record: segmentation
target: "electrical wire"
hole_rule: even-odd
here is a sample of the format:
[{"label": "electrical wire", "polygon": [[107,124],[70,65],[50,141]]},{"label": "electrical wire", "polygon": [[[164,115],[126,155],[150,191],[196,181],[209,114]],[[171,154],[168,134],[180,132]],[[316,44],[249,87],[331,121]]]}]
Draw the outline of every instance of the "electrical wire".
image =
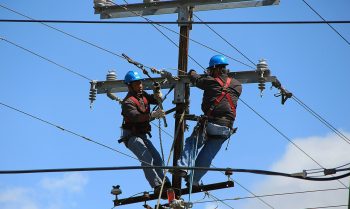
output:
[{"label": "electrical wire", "polygon": [[[299,146],[294,142],[287,136],[275,126],[271,123],[254,109],[244,101],[240,98],[238,99],[257,115],[262,119],[270,126],[275,130],[284,138],[288,141],[299,150],[303,153],[310,159],[322,168],[325,168],[313,158]],[[339,181],[337,181],[345,187],[347,188],[347,187],[343,182]]]},{"label": "electrical wire", "polygon": [[304,0],[302,0],[313,12],[325,22],[326,22],[327,25],[337,34],[350,46],[350,42],[342,35],[331,25],[329,24],[331,23],[327,23],[327,21],[309,4]]},{"label": "electrical wire", "polygon": [[308,112],[312,115],[327,127],[331,130],[342,139],[349,144],[350,144],[350,139],[343,134],[343,133],[338,130],[331,124],[321,116],[313,110],[307,105],[298,98],[293,93],[292,99],[296,102]]},{"label": "electrical wire", "polygon": [[226,39],[215,30],[207,24],[204,23],[204,21],[196,15],[194,13],[193,15],[200,21],[205,24],[206,27],[207,27],[214,33],[221,38],[221,39],[235,50],[246,59],[252,64],[255,66],[257,65],[243,53],[236,47],[232,44]]},{"label": "electrical wire", "polygon": [[234,209],[234,208],[223,201],[210,193],[207,191],[208,196],[212,197],[213,199],[225,205],[230,208]]},{"label": "electrical wire", "polygon": [[[113,4],[117,6],[118,6],[126,10],[127,11],[132,13],[142,18],[151,23],[151,25],[167,39],[174,45],[178,48],[180,47],[162,31],[154,24],[153,24],[151,19],[150,21],[150,19],[138,14],[135,12],[129,10],[125,7],[116,3]],[[188,57],[199,66],[204,69],[205,69],[200,63],[195,60],[192,56],[188,54]],[[125,0],[122,0],[127,4],[129,3]]]},{"label": "electrical wire", "polygon": [[[114,52],[99,46],[98,45],[88,41],[66,32],[62,30],[36,20],[24,14],[19,12],[0,4],[0,8],[1,7],[16,14],[31,20],[32,21],[37,22],[45,26],[63,34],[94,47],[111,54],[120,58],[126,59],[123,56],[118,54]],[[231,57],[232,56],[227,55],[212,48],[201,43],[190,38],[188,39],[192,41],[217,53],[223,54],[224,55],[231,59],[249,67],[251,67],[251,66]],[[167,30],[177,34],[183,37],[187,37],[167,27],[160,24],[157,25]],[[151,69],[151,67],[145,66],[146,68]],[[151,20],[147,21],[147,22],[151,23],[152,22]],[[174,41],[173,45],[174,44],[178,45]],[[170,38],[170,40],[168,39],[169,41],[173,42]]]},{"label": "electrical wire", "polygon": [[[185,25],[192,25],[231,25],[255,25],[270,24],[274,25],[281,24],[289,24],[287,25],[294,24],[350,24],[350,20],[334,20],[330,21],[202,21],[198,22],[190,21],[185,21],[181,23]],[[86,20],[49,20],[41,19],[43,20],[34,19],[36,20],[12,19],[0,19],[0,22],[19,23],[48,23],[71,24],[165,24],[174,25],[180,23],[176,21],[154,21],[150,22],[146,21],[104,21],[98,20],[100,21]]]},{"label": "electrical wire", "polygon": [[331,208],[344,207],[348,207],[348,205],[334,205],[330,206],[321,206],[317,207],[305,208],[306,209],[318,209]]},{"label": "electrical wire", "polygon": [[[311,190],[301,191],[291,192],[279,193],[269,194],[254,196],[239,197],[222,199],[220,200],[225,201],[234,201],[248,199],[252,199],[260,197],[270,197],[279,196],[292,195],[303,194],[321,192],[334,191],[343,190],[347,190],[347,188],[332,188],[330,189],[325,189]],[[209,203],[213,201],[198,201],[194,203],[196,204]]]},{"label": "electrical wire", "polygon": [[[256,195],[241,184],[236,180],[234,180],[230,177],[229,176],[229,180],[234,181],[235,184],[239,184],[238,185],[249,193],[251,194],[264,204],[269,207],[273,209],[274,209],[274,207],[261,198]],[[211,165],[212,167],[217,168],[217,167],[212,164]],[[224,175],[226,174],[222,171],[220,172]]]},{"label": "electrical wire", "polygon": [[142,162],[148,165],[152,165],[148,163],[140,160],[135,157],[132,156],[122,152],[118,150],[106,145],[96,141],[90,138],[84,136],[75,132],[62,127],[46,120],[45,120],[33,115],[18,109],[11,106],[3,103],[4,102],[0,102],[0,105],[4,106],[8,108],[23,114],[35,119],[52,126],[57,128],[63,131],[65,131],[73,135],[77,136],[86,140],[93,143],[108,149],[123,155],[136,160],[140,162]]},{"label": "electrical wire", "polygon": [[[350,176],[350,172],[336,176],[328,177],[317,178],[313,177],[305,177],[298,174],[300,173],[295,173],[291,174],[287,173],[271,171],[264,170],[250,169],[225,168],[219,168],[197,167],[190,167],[168,166],[158,166],[150,165],[148,166],[130,166],[108,167],[99,167],[77,168],[72,168],[50,169],[42,169],[20,170],[0,170],[0,174],[19,174],[40,173],[44,173],[67,172],[90,171],[101,171],[124,170],[129,170],[152,169],[159,169],[170,170],[168,169],[177,170],[182,169],[191,170],[195,170],[218,171],[222,171],[240,173],[248,173],[260,175],[275,176],[294,178],[302,180],[313,181],[329,181],[341,179]],[[349,168],[339,170],[335,169],[335,171],[350,171],[350,168]]]},{"label": "electrical wire", "polygon": [[[62,30],[49,25],[45,23],[39,22],[41,24],[49,28],[61,33],[79,41],[80,41],[94,47],[111,54],[123,59],[124,59],[124,57],[114,52],[99,46],[91,42],[87,41],[83,39],[73,35]],[[31,20],[35,21],[36,20],[26,15],[12,9],[0,4],[0,8],[1,7],[16,14]]]},{"label": "electrical wire", "polygon": [[74,74],[87,80],[91,81],[93,79],[88,78],[88,77],[81,74],[73,70],[58,63],[39,54],[22,46],[2,37],[0,37],[0,40],[4,41],[23,50],[28,52],[34,55],[51,63],[65,70]]}]

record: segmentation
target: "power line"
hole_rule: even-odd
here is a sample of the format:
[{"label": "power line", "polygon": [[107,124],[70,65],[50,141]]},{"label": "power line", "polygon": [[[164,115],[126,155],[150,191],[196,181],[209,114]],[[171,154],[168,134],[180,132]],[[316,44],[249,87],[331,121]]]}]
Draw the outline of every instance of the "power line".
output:
[{"label": "power line", "polygon": [[[258,25],[269,24],[274,25],[285,24],[289,25],[292,24],[350,24],[350,20],[335,20],[331,21],[201,21],[197,22],[193,21],[185,21],[180,24],[186,25],[218,25],[222,24],[227,25]],[[0,22],[21,23],[48,23],[71,24],[165,24],[174,25],[179,24],[177,21],[154,21],[150,22],[146,21],[104,21],[98,20],[100,21],[86,20],[49,20],[41,19],[43,20],[34,19],[36,20],[10,19],[0,19]]]},{"label": "power line", "polygon": [[[116,3],[113,3],[113,4],[122,8],[127,11],[136,15],[144,19],[148,22],[159,32],[174,45],[178,48],[180,47],[169,37],[158,28],[155,25],[152,20],[134,12],[129,10],[125,7]],[[188,57],[199,66],[205,70],[205,68],[191,56],[188,53]],[[126,0],[122,0],[127,4],[129,3]]]},{"label": "power line", "polygon": [[[222,171],[228,172],[243,173],[248,173],[260,175],[275,176],[293,178],[310,181],[329,181],[341,179],[350,176],[350,172],[336,176],[328,177],[321,177],[317,178],[313,177],[304,177],[300,175],[296,174],[292,174],[280,172],[252,169],[247,169],[225,168],[198,167],[190,167],[168,166],[159,166],[150,165],[146,166],[130,166],[108,167],[100,167],[68,168],[46,169],[15,170],[0,170],[0,174],[19,174],[42,173],[46,173],[67,172],[90,171],[101,171],[124,170],[130,170],[151,169],[178,170],[182,169],[193,170]],[[340,171],[350,171],[350,167],[345,169],[341,169]],[[125,154],[120,152],[118,153]]]},{"label": "power line", "polygon": [[[60,29],[54,27],[42,22],[37,22],[49,28],[61,33],[79,41],[80,41],[94,47],[111,54],[123,59],[125,59],[123,56],[118,54],[114,52],[99,46],[93,43],[80,38],[64,31]],[[12,9],[4,6],[0,4],[0,8],[1,7],[14,13],[21,16],[34,21],[36,20],[26,15]]]},{"label": "power line", "polygon": [[294,101],[295,101],[307,111],[316,118],[322,123],[325,125],[342,139],[349,144],[350,144],[350,139],[343,134],[343,133],[338,130],[331,124],[321,116],[313,110],[307,105],[298,98],[297,98],[294,93],[292,97]]},{"label": "power line", "polygon": [[[308,154],[301,148],[295,143],[287,136],[271,123],[265,118],[249,105],[244,101],[242,99],[238,99],[241,101],[250,109],[262,119],[269,125],[278,132],[281,136],[287,140],[294,146],[302,152],[314,162],[322,168],[324,168],[324,167]],[[346,188],[348,187],[345,184],[338,180],[338,182],[344,186]]]},{"label": "power line", "polygon": [[210,193],[207,191],[206,193],[209,197],[213,198],[216,202],[219,202],[229,207],[230,208],[234,209],[234,208],[223,201]]},{"label": "power line", "polygon": [[[91,42],[85,40],[62,30],[54,27],[42,22],[36,20],[26,15],[7,7],[0,4],[0,8],[1,7],[14,13],[21,16],[31,20],[39,23],[49,28],[68,36],[72,38],[87,44],[94,47],[111,54],[120,58],[126,59],[123,56],[95,44]],[[189,38],[192,41],[204,47],[217,53],[223,54],[224,55],[233,60],[249,67],[253,68],[253,67],[233,58],[230,56],[216,50],[212,48],[193,39]],[[187,37],[167,27],[160,24],[157,25],[167,30],[182,36]],[[147,22],[151,23],[152,21],[151,20],[146,18]],[[157,28],[156,28],[159,32],[163,34],[164,33]],[[167,39],[172,42],[174,42],[168,37]],[[146,67],[150,69],[150,67],[144,66]],[[177,45],[175,42],[173,44]],[[197,64],[200,66],[199,62]],[[145,17],[140,16],[143,18]],[[164,36],[166,36],[165,33]]]},{"label": "power line", "polygon": [[309,4],[304,0],[302,0],[311,10],[325,22],[326,22],[327,25],[337,34],[350,46],[350,42],[343,36],[331,25],[329,24],[331,23],[327,23],[327,21]]},{"label": "power line", "polygon": [[308,208],[304,208],[307,209],[317,209],[332,208],[342,207],[346,207],[349,205],[334,205],[330,206],[323,206]]},{"label": "power line", "polygon": [[[347,188],[332,188],[330,189],[326,189],[312,190],[300,191],[292,192],[278,193],[261,195],[253,196],[240,197],[221,199],[223,201],[234,201],[248,199],[252,199],[260,197],[270,197],[279,196],[292,195],[303,194],[321,192],[334,191],[343,190],[347,190]],[[199,202],[194,202],[197,203],[209,203],[213,201],[197,201]]]},{"label": "power line", "polygon": [[77,136],[86,140],[93,143],[106,148],[110,150],[114,151],[125,156],[135,159],[141,162],[145,163],[149,165],[149,163],[141,161],[138,159],[130,155],[124,153],[120,151],[109,146],[105,145],[90,138],[84,136],[73,131],[66,129],[61,126],[48,121],[23,111],[6,104],[0,102],[0,105],[2,105],[8,108],[23,114],[35,119],[52,126],[59,129],[63,131],[65,131],[73,135]]},{"label": "power line", "polygon": [[[230,180],[235,182],[235,184],[237,184],[249,193],[253,195],[253,196],[258,198],[259,202],[260,201],[267,206],[273,209],[274,209],[274,207],[265,201],[261,198],[256,195],[241,184],[236,180],[233,180],[230,176],[229,178]],[[215,168],[217,167],[212,164],[211,165],[211,166]],[[225,175],[224,171],[223,173],[222,171],[221,173]]]},{"label": "power line", "polygon": [[[208,28],[218,36],[225,42],[234,49],[245,58],[251,63],[255,66],[256,64],[244,54],[236,47],[232,44],[226,39],[211,27],[207,24],[205,24]],[[197,16],[198,15],[192,14],[203,23],[204,21]]]},{"label": "power line", "polygon": [[26,48],[6,39],[2,37],[0,37],[0,40],[2,40],[12,45],[17,47],[34,55],[51,63],[65,70],[70,72],[87,80],[91,81],[93,79],[88,78],[88,77],[81,74],[73,70],[58,63],[41,55]]}]

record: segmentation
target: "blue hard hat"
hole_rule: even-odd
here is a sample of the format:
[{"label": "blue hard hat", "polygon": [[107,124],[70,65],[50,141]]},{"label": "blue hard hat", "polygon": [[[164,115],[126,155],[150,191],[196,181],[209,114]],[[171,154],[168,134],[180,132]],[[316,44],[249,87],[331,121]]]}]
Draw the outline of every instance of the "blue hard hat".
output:
[{"label": "blue hard hat", "polygon": [[130,84],[132,82],[140,80],[144,80],[142,78],[137,71],[130,71],[125,75],[124,82],[126,84]]},{"label": "blue hard hat", "polygon": [[209,67],[207,69],[215,67],[218,65],[226,65],[224,66],[228,65],[228,63],[226,57],[225,57],[222,55],[216,55],[212,57],[209,62]]}]

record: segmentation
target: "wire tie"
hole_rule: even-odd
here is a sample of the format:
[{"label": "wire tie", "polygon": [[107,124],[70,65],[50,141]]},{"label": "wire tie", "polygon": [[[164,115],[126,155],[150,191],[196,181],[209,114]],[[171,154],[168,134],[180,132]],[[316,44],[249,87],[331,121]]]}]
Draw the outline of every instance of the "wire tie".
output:
[{"label": "wire tie", "polygon": [[62,130],[63,131],[65,131],[65,129],[59,126],[55,126],[58,128]]},{"label": "wire tie", "polygon": [[336,174],[336,169],[324,169],[324,173],[325,175],[329,175]]},{"label": "wire tie", "polygon": [[93,141],[92,140],[84,136],[81,137],[89,141]]}]

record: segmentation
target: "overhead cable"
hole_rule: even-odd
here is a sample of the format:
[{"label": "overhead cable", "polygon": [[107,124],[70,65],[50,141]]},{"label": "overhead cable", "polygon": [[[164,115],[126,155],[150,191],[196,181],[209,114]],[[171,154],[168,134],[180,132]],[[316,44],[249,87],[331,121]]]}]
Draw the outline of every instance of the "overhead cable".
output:
[{"label": "overhead cable", "polygon": [[[264,204],[272,209],[274,209],[274,207],[270,204],[266,202],[266,201],[259,197],[256,197],[258,196],[249,190],[236,180],[234,180],[229,176],[228,180],[229,178],[229,180],[234,181],[234,183],[238,185],[249,193],[255,197]],[[212,164],[211,165],[212,167],[217,168],[217,167]],[[222,174],[225,175],[225,172],[221,171]]]},{"label": "overhead cable", "polygon": [[232,209],[234,209],[234,208],[226,203],[222,200],[213,195],[209,192],[207,191],[208,196],[212,198],[216,201],[221,203]]},{"label": "overhead cable", "polygon": [[319,209],[332,208],[347,207],[350,205],[332,205],[330,206],[320,206],[308,208],[304,208],[307,209]]},{"label": "overhead cable", "polygon": [[[153,21],[148,18],[145,17],[139,14],[138,14],[135,12],[128,10],[129,9],[125,7],[116,3],[113,4],[117,6],[118,6],[129,12],[134,14],[144,19],[148,22],[150,22],[151,25],[166,38],[174,45],[178,48],[179,48],[178,44],[176,44],[173,40],[157,27],[152,23]],[[195,60],[192,56],[188,54],[188,57],[199,66],[204,69],[205,69],[200,63]],[[125,0],[123,1],[127,4],[129,3]]]},{"label": "overhead cable", "polygon": [[149,163],[142,161],[132,156],[122,152],[118,150],[106,145],[96,141],[90,138],[84,136],[73,131],[67,129],[63,127],[38,117],[23,111],[6,104],[0,102],[0,105],[4,106],[8,108],[16,111],[23,114],[35,119],[52,126],[57,128],[63,131],[65,131],[73,135],[77,136],[86,140],[93,143],[106,148],[128,157],[144,163],[148,165],[150,165]]},{"label": "overhead cable", "polygon": [[[326,189],[310,190],[302,191],[290,192],[280,193],[268,194],[253,196],[240,197],[230,198],[220,199],[223,201],[234,201],[248,199],[252,199],[260,197],[270,197],[279,196],[292,195],[303,194],[321,192],[336,191],[343,190],[347,190],[347,188],[329,188],[331,189]],[[213,201],[198,201],[193,204],[209,203]]]},{"label": "overhead cable", "polygon": [[331,25],[329,24],[331,23],[327,23],[327,21],[309,4],[304,0],[302,0],[312,11],[326,23],[333,31],[337,34],[350,46],[350,42],[342,35]]},{"label": "overhead cable", "polygon": [[301,106],[308,112],[312,115],[317,119],[331,130],[342,139],[349,144],[350,144],[350,139],[337,129],[331,124],[321,116],[313,110],[307,105],[303,102],[297,97],[293,93],[292,99],[298,103]]},{"label": "overhead cable", "polygon": [[[37,22],[43,25],[56,31],[66,35],[72,38],[82,42],[99,49],[116,56],[120,58],[125,58],[123,56],[112,51],[104,48],[93,43],[85,40],[69,33],[44,23],[44,22],[37,21],[34,19],[26,15],[7,7],[0,4],[0,8],[1,7],[14,13],[31,20],[32,21]],[[251,66],[240,61],[234,58],[229,55],[227,55],[212,48],[193,39],[189,38],[192,41],[212,51],[222,54],[235,61],[242,64],[252,68]],[[167,27],[160,24],[157,25],[167,30],[182,36],[185,37],[184,35],[177,32]],[[152,21],[148,19],[147,23],[152,23]],[[146,68],[151,69],[151,67],[145,66]],[[169,41],[173,42],[171,39],[167,38]],[[163,34],[166,36],[162,31],[158,31]],[[177,45],[175,42],[173,44]],[[155,29],[159,30],[158,28]]]},{"label": "overhead cable", "polygon": [[[287,140],[294,146],[307,156],[310,159],[322,168],[325,168],[313,158],[305,151],[299,146],[294,142],[287,136],[276,127],[260,114],[253,108],[240,98],[239,100],[241,101],[250,109],[257,115],[262,119],[270,126],[278,132],[281,136]],[[339,183],[343,185],[343,186],[347,188],[347,186],[342,182],[338,180]]]},{"label": "overhead cable", "polygon": [[225,42],[234,49],[241,55],[245,58],[252,64],[256,66],[256,64],[243,53],[236,47],[232,44],[226,39],[215,30],[207,24],[205,24],[203,20],[198,17],[197,15],[193,14],[193,15],[203,23],[213,32],[218,36]]},{"label": "overhead cable", "polygon": [[[181,23],[185,25],[192,25],[249,25],[263,25],[268,24],[272,25],[287,24],[287,25],[296,24],[350,24],[350,20],[335,20],[331,21],[198,21],[200,22],[192,21],[185,21]],[[0,22],[19,23],[48,23],[71,24],[164,24],[175,25],[180,23],[176,21],[154,21],[150,22],[146,21],[109,21],[111,20],[106,21],[82,20],[50,20],[40,19],[42,20],[37,19],[33,20],[15,19],[0,19]]]},{"label": "overhead cable", "polygon": [[[42,169],[20,170],[0,170],[0,174],[18,174],[41,173],[47,173],[66,172],[70,172],[93,171],[102,171],[125,170],[129,170],[152,169],[164,169],[168,170],[170,169],[174,170],[178,169],[197,170],[217,171],[221,171],[239,173],[248,173],[260,175],[277,176],[283,177],[294,178],[302,180],[315,181],[327,181],[338,180],[350,176],[350,172],[336,176],[328,177],[319,177],[319,178],[303,176],[298,173],[292,173],[292,174],[280,172],[271,171],[254,169],[243,169],[227,168],[193,167],[166,166],[155,166],[152,165],[148,166],[130,166],[108,167],[96,167],[72,168],[50,169]],[[350,171],[350,168],[340,170],[343,171]],[[335,170],[336,173],[338,170]]]},{"label": "overhead cable", "polygon": [[12,45],[17,47],[34,55],[51,63],[65,70],[70,72],[87,80],[91,81],[91,79],[84,75],[73,70],[58,63],[37,53],[32,51],[9,40],[2,37],[0,37],[0,40],[2,40]]},{"label": "overhead cable", "polygon": [[[123,59],[125,58],[123,56],[118,54],[114,52],[99,46],[91,42],[90,42],[78,37],[64,31],[42,22],[37,22],[45,26],[63,34],[80,41],[85,43],[89,45],[104,51],[116,56]],[[34,21],[36,20],[32,18],[19,12],[4,6],[0,4],[0,8],[1,7],[12,12],[21,16],[29,19]]]}]

